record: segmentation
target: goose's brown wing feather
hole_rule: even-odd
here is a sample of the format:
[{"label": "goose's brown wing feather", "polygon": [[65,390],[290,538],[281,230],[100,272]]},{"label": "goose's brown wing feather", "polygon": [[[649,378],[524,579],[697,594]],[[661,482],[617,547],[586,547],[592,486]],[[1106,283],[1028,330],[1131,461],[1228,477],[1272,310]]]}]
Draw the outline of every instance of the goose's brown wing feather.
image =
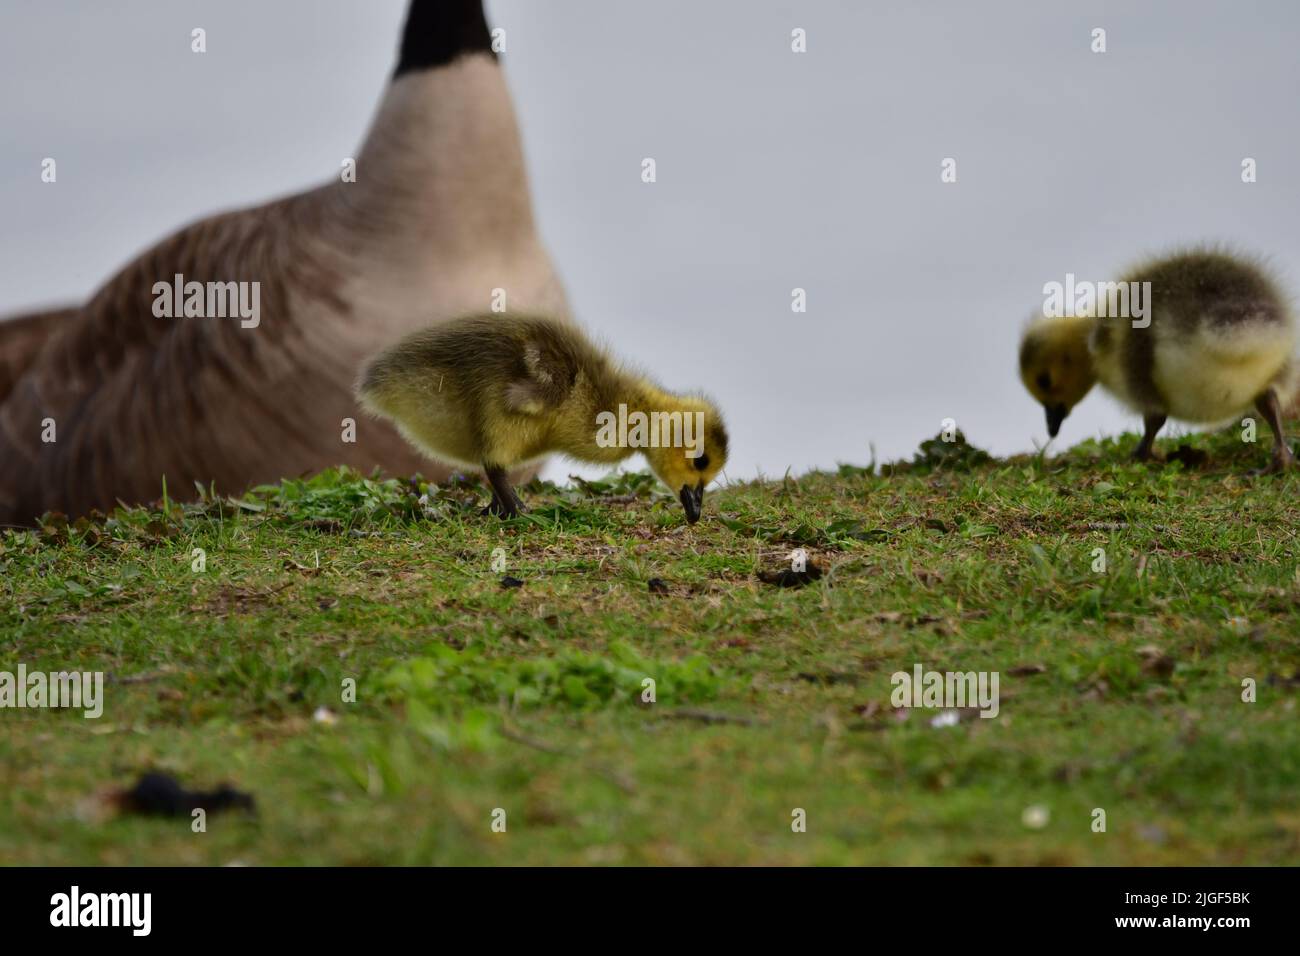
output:
[{"label": "goose's brown wing feather", "polygon": [[35,362],[41,349],[59,329],[62,324],[78,313],[78,309],[73,307],[28,314],[0,320],[0,402],[4,401],[16,382]]}]

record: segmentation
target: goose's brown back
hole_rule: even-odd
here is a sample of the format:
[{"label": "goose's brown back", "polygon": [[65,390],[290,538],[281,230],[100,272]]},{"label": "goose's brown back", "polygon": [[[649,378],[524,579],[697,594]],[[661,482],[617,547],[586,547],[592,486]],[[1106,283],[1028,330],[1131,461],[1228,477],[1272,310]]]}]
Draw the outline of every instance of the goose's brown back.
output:
[{"label": "goose's brown back", "polygon": [[[311,241],[314,207],[302,197],[215,217],[178,232],[133,261],[75,314],[63,316],[38,348],[18,358],[27,366],[0,400],[0,524],[27,524],[48,510],[74,514],[160,497],[164,476],[173,495],[190,495],[196,482],[229,493],[336,463],[414,472],[421,465],[392,431],[381,427],[359,430],[356,442],[343,441],[343,419],[357,415],[349,386],[360,360],[346,335],[352,309],[337,295],[343,265]],[[258,282],[261,314],[256,328],[243,328],[239,317],[161,318],[154,315],[154,283],[171,281],[178,272],[187,281]]]},{"label": "goose's brown back", "polygon": [[73,307],[33,313],[0,320],[0,403],[3,403],[17,381],[35,362],[40,351],[52,339],[63,323],[75,316],[79,310]]}]

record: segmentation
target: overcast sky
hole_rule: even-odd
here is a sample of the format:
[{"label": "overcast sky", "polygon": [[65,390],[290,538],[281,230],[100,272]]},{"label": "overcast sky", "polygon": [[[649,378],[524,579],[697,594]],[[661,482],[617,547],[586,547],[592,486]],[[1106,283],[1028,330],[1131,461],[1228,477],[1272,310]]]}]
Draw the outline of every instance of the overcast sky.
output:
[{"label": "overcast sky", "polygon": [[[1050,280],[1112,278],[1133,258],[1183,242],[1220,239],[1269,256],[1294,294],[1300,274],[1300,124],[1298,120],[1300,5],[1292,2],[851,2],[847,0],[489,0],[490,22],[507,30],[506,68],[521,120],[539,222],[581,322],[671,387],[704,388],[718,398],[733,428],[732,478],[869,460],[904,457],[952,416],[975,443],[1003,454],[1046,439],[1041,413],[1015,377],[1017,334]],[[340,156],[354,155],[393,63],[406,0],[121,0],[6,3],[0,34],[0,314],[82,298],[142,248],[196,216],[304,188],[336,174]],[[1065,423],[1060,442],[1136,427],[1135,422],[1098,391]],[[41,188],[42,157],[58,157],[59,188]],[[191,27],[207,29],[209,53],[189,53]],[[792,288],[807,289],[807,314],[791,314]],[[1257,159],[1258,183],[1241,183],[1242,158]],[[658,183],[641,183],[640,161],[656,158]],[[957,159],[957,183],[939,182],[944,157]],[[793,28],[807,30],[807,53],[790,52]],[[1095,27],[1106,29],[1107,53],[1090,52]]]}]

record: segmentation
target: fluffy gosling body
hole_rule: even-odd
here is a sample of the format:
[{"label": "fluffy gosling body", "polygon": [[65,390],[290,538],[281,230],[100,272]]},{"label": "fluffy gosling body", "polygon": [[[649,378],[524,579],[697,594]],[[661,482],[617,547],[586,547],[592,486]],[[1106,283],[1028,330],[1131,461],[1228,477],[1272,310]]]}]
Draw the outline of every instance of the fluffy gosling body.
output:
[{"label": "fluffy gosling body", "polygon": [[1260,264],[1221,250],[1195,249],[1152,260],[1133,269],[1122,282],[1149,282],[1149,326],[1136,328],[1127,316],[1043,318],[1030,325],[1022,338],[1019,360],[1021,378],[1027,390],[1044,406],[1049,434],[1054,438],[1071,410],[1098,382],[1121,402],[1144,417],[1144,435],[1133,456],[1142,461],[1150,458],[1155,437],[1168,418],[1204,425],[1224,424],[1254,405],[1273,431],[1274,441],[1269,471],[1286,470],[1294,460],[1282,430],[1282,409],[1294,394],[1297,382],[1296,321],[1282,292]]},{"label": "fluffy gosling body", "polygon": [[[666,392],[647,379],[620,366],[570,324],[549,318],[494,315],[466,317],[412,334],[369,362],[356,391],[364,408],[393,422],[410,442],[433,458],[468,468],[482,468],[495,494],[487,511],[508,518],[523,509],[507,478],[507,471],[557,452],[584,462],[613,464],[641,451],[655,475],[677,494],[691,524],[700,518],[704,489],[726,464],[728,436],[719,411],[705,398]],[[660,426],[638,436],[651,447],[611,441],[610,417],[619,418],[621,405],[632,422],[638,411]]]}]

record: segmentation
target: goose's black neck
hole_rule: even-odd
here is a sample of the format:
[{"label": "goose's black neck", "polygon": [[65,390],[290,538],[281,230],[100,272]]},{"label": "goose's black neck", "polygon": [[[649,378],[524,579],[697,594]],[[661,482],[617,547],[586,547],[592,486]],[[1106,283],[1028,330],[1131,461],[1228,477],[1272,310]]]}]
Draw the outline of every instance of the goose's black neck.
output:
[{"label": "goose's black neck", "polygon": [[463,55],[476,52],[485,52],[495,57],[483,8],[483,0],[411,0],[401,46],[399,61],[394,74],[395,79],[409,72],[434,68],[447,64]]}]

